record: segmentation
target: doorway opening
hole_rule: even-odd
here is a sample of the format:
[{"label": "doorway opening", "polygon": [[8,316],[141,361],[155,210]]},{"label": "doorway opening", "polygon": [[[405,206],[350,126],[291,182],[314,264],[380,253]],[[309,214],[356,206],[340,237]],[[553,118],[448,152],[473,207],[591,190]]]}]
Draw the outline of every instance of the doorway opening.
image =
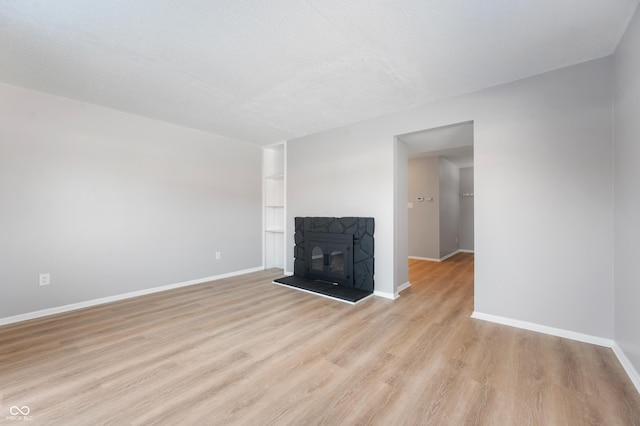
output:
[{"label": "doorway opening", "polygon": [[[398,252],[399,256],[405,246],[406,258],[421,261],[441,262],[453,257],[460,253],[475,253],[474,230],[474,163],[473,159],[474,127],[473,120],[396,136],[396,167],[397,171],[396,188],[396,247],[401,248]],[[406,226],[397,225],[401,220],[406,220]],[[396,259],[400,267],[401,256]],[[403,172],[407,176],[403,180]]]}]

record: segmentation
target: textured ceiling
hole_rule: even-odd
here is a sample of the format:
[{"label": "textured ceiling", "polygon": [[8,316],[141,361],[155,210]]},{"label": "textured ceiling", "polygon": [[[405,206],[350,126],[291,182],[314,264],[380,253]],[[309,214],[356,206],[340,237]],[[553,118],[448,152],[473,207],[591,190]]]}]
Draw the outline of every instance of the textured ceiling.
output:
[{"label": "textured ceiling", "polygon": [[267,144],[331,128],[611,54],[627,26],[639,0],[292,0],[183,0],[91,1],[83,0],[0,0],[0,82],[34,89],[256,143]]}]

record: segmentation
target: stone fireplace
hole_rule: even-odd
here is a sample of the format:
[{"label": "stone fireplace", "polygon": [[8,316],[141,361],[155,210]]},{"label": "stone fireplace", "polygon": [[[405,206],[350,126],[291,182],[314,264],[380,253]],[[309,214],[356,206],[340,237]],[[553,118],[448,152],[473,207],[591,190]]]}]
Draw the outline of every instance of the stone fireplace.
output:
[{"label": "stone fireplace", "polygon": [[280,279],[274,282],[354,303],[373,293],[374,289],[374,219],[367,217],[295,217],[294,276]]}]

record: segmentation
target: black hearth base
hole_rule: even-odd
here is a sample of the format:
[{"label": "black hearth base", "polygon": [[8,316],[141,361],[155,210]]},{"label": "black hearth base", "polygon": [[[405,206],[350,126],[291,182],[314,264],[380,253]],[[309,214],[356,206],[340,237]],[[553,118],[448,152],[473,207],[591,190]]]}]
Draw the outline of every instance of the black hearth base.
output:
[{"label": "black hearth base", "polygon": [[367,297],[373,294],[373,292],[366,291],[359,289],[347,287],[326,282],[293,275],[274,280],[274,283],[299,289],[347,302],[353,304],[363,300]]}]

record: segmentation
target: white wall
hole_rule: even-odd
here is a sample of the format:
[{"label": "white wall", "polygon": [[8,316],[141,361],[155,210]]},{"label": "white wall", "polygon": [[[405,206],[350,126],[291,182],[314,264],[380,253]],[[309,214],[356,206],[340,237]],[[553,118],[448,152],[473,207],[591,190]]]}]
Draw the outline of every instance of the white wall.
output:
[{"label": "white wall", "polygon": [[[460,249],[474,251],[474,197],[462,197],[460,200],[460,228],[459,232],[460,238]],[[460,193],[474,193],[473,167],[459,168],[460,178]]]},{"label": "white wall", "polygon": [[[0,318],[256,267],[261,266],[261,149],[256,146],[172,125],[11,86],[0,85],[0,302]],[[51,272],[51,285],[40,288],[37,274]],[[221,251],[222,259],[215,262],[215,251]]]},{"label": "white wall", "polygon": [[[428,105],[293,140],[289,146],[289,184],[287,225],[291,231],[294,215],[373,215],[376,219],[376,285],[390,291],[402,283],[394,282],[393,265],[403,264],[394,248],[394,136],[455,123],[474,120],[475,218],[475,311],[606,338],[613,338],[612,225],[613,221],[612,180],[612,58],[604,58]],[[288,238],[288,261],[292,262],[293,239]],[[397,235],[406,241],[407,235]]]},{"label": "white wall", "polygon": [[640,239],[640,226],[638,221],[640,217],[640,123],[640,11],[637,11],[615,54],[615,73],[616,79],[615,102],[615,281],[615,340],[638,373],[640,369],[640,281],[638,277],[638,251]]},{"label": "white wall", "polygon": [[[433,259],[440,259],[440,196],[439,173],[439,157],[426,157],[409,160],[408,165],[409,176],[408,185],[408,198],[413,207],[408,210],[408,230],[409,256]],[[424,197],[425,201],[421,202],[417,201],[416,197]],[[426,200],[432,197],[432,201]]]},{"label": "white wall", "polygon": [[445,158],[439,157],[438,161],[439,177],[439,220],[440,224],[439,228],[439,254],[438,258],[443,258],[459,249],[460,200],[459,193],[460,183],[459,168]]}]

